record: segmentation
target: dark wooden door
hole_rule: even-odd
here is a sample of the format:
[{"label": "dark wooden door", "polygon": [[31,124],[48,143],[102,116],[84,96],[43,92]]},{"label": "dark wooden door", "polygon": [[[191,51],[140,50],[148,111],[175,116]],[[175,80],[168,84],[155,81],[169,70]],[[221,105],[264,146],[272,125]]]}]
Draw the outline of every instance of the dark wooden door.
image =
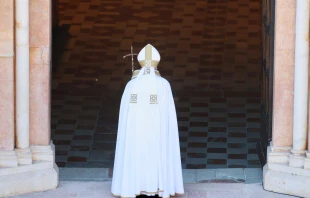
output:
[{"label": "dark wooden door", "polygon": [[58,21],[59,13],[59,0],[53,0],[51,1],[52,7],[52,28],[56,28],[58,27],[59,19]]},{"label": "dark wooden door", "polygon": [[272,117],[273,95],[273,71],[274,49],[274,34],[275,4],[275,0],[263,0],[262,7],[262,38],[263,44],[262,46],[263,50],[262,57],[262,74],[261,79],[262,77],[261,110],[261,140],[258,145],[258,151],[261,163],[263,166],[266,162],[266,158],[267,148],[269,145],[272,138]]}]

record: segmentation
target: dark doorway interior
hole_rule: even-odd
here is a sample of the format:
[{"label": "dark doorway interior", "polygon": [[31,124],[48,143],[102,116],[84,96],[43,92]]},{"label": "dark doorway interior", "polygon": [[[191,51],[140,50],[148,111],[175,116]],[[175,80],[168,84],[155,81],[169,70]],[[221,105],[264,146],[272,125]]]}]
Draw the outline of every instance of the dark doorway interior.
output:
[{"label": "dark doorway interior", "polygon": [[147,1],[139,0],[110,1],[104,0],[59,0],[57,8],[55,12],[58,16],[53,43],[54,47],[53,63],[52,118],[52,138],[56,147],[56,162],[61,167],[112,167],[116,140],[118,116],[120,98],[124,87],[131,77],[131,59],[123,59],[123,55],[130,53],[130,46],[133,45],[136,53],[148,43],[154,45],[159,51],[162,57],[159,67],[162,76],[170,82],[174,92],[177,109],[182,160],[183,168],[242,168],[260,167],[256,146],[260,140],[261,122],[261,113],[262,35],[262,5],[260,0],[200,0],[172,1],[154,0]]}]

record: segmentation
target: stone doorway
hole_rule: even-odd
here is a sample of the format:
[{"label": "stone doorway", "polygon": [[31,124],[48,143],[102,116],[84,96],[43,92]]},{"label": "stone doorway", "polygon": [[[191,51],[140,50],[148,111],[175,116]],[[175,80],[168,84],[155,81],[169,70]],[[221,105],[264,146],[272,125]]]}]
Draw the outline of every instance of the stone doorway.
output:
[{"label": "stone doorway", "polygon": [[127,1],[119,2],[100,0],[58,0],[58,25],[62,28],[56,28],[57,35],[53,42],[57,55],[53,59],[52,102],[52,138],[56,148],[56,162],[59,167],[111,168],[113,164],[120,96],[131,75],[131,62],[121,57],[128,53],[132,44],[136,52],[148,43],[152,43],[160,51],[162,58],[159,69],[163,77],[170,81],[174,91],[178,116],[180,136],[182,163],[184,169],[241,168],[261,168],[255,144],[260,141],[260,119],[262,40],[261,1],[240,0],[226,1],[204,0],[188,1]]}]

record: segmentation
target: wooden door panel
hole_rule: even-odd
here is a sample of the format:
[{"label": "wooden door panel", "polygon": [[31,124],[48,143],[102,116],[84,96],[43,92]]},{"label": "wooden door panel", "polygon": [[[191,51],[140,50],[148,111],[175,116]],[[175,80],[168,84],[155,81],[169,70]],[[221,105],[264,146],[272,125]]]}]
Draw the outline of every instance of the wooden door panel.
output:
[{"label": "wooden door panel", "polygon": [[263,24],[262,33],[262,52],[263,50],[262,59],[262,73],[261,80],[262,78],[261,97],[261,140],[258,144],[257,147],[261,163],[263,166],[266,162],[266,156],[267,148],[272,138],[272,113],[273,91],[273,72],[274,42],[274,17],[275,7],[274,0],[263,0],[262,7],[262,26]]}]

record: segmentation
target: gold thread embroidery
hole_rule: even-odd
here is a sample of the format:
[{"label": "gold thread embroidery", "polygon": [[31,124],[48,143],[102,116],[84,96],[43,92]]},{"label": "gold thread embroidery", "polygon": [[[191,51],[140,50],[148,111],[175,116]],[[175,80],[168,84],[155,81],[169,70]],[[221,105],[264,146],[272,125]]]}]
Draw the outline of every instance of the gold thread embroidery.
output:
[{"label": "gold thread embroidery", "polygon": [[144,74],[145,75],[146,74],[150,74],[150,68],[149,67],[145,69]]},{"label": "gold thread embroidery", "polygon": [[150,104],[157,104],[157,95],[153,94],[155,95],[150,95]]},{"label": "gold thread embroidery", "polygon": [[151,45],[147,45],[145,49],[145,60],[147,61],[151,61],[152,59],[152,46]]},{"label": "gold thread embroidery", "polygon": [[131,94],[130,104],[131,103],[137,103],[137,94]]},{"label": "gold thread embroidery", "polygon": [[157,65],[158,67],[159,61],[151,60],[142,60],[140,61],[139,62],[139,63],[141,67],[145,67],[145,66],[147,67],[152,66],[150,67],[155,67],[156,69]]},{"label": "gold thread embroidery", "polygon": [[[132,76],[132,78],[133,80],[136,76],[137,78],[138,73],[139,75],[140,70],[135,70]],[[161,76],[159,71],[157,70],[155,70],[155,74],[158,76]]]}]

